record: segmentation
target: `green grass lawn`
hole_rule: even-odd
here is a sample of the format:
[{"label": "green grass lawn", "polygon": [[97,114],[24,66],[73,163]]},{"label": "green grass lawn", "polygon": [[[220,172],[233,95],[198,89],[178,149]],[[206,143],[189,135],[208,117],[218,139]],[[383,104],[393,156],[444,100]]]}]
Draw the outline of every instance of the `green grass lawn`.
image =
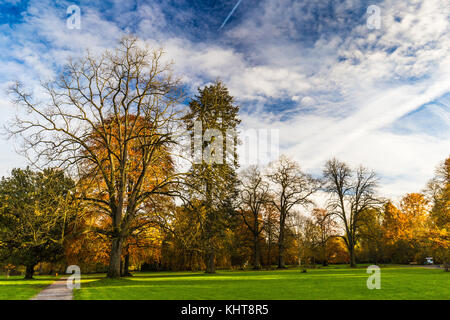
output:
[{"label": "green grass lawn", "polygon": [[23,300],[30,299],[44,288],[49,285],[57,279],[53,276],[35,276],[34,279],[28,280],[24,280],[22,276],[12,276],[7,279],[3,275],[0,279],[0,300]]},{"label": "green grass lawn", "polygon": [[310,269],[307,273],[302,273],[297,269],[291,269],[279,271],[220,271],[212,275],[205,274],[201,272],[170,272],[136,273],[131,277],[118,280],[105,279],[103,275],[87,275],[82,278],[81,289],[75,291],[75,299],[215,299],[334,299],[450,299],[450,274],[437,269],[390,266],[381,269],[381,290],[367,290],[366,282],[369,275],[364,268],[353,269],[345,268]]}]

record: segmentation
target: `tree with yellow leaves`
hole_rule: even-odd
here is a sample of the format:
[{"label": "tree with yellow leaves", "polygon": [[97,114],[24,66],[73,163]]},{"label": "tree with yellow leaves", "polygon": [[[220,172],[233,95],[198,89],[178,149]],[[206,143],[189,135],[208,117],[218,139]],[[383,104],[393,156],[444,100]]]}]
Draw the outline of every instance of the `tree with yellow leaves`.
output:
[{"label": "tree with yellow leaves", "polygon": [[430,226],[431,230],[428,234],[428,238],[435,254],[443,263],[446,271],[449,271],[450,265],[450,156],[437,168],[435,176],[428,184],[428,192],[431,196],[433,205],[430,217]]}]

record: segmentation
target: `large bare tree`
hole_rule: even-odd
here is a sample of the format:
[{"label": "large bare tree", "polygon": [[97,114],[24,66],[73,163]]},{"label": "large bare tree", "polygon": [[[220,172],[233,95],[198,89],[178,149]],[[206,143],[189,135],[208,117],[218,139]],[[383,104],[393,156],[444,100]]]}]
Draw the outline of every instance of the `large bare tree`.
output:
[{"label": "large bare tree", "polygon": [[356,267],[355,250],[355,246],[357,242],[359,230],[363,222],[363,214],[369,209],[374,208],[381,204],[381,201],[375,197],[377,182],[377,178],[375,173],[362,166],[355,169],[350,168],[347,164],[336,159],[332,159],[326,162],[323,173],[325,181],[325,190],[330,193],[330,198],[328,202],[328,208],[329,214],[337,216],[342,222],[345,233],[343,237],[347,247],[350,257],[350,263],[351,267]]},{"label": "large bare tree", "polygon": [[[26,108],[27,113],[20,113],[10,131],[15,135],[20,134],[24,140],[24,150],[33,164],[44,167],[50,164],[66,168],[77,175],[78,181],[83,181],[84,194],[83,199],[90,202],[100,212],[110,217],[111,229],[99,230],[111,238],[111,247],[108,277],[120,277],[120,261],[124,240],[136,229],[136,220],[142,221],[142,207],[155,195],[171,193],[169,186],[177,180],[173,170],[166,170],[164,174],[153,169],[161,166],[163,159],[167,159],[166,153],[174,142],[174,130],[177,118],[177,103],[181,96],[178,80],[173,78],[170,64],[163,62],[163,50],[149,50],[135,37],[125,37],[114,51],[105,51],[101,56],[94,56],[88,53],[84,58],[69,62],[56,80],[43,84],[44,97],[40,102],[19,83],[10,88],[16,104]],[[86,186],[86,179],[92,180],[92,186]]]},{"label": "large bare tree", "polygon": [[262,215],[266,204],[270,201],[269,184],[265,181],[264,177],[257,166],[251,166],[241,173],[240,194],[239,201],[240,213],[246,226],[253,236],[253,259],[252,263],[254,269],[261,269],[259,240],[261,232],[264,230],[264,224]]},{"label": "large bare tree", "polygon": [[285,268],[285,244],[286,220],[295,209],[296,206],[306,206],[312,204],[311,195],[320,189],[320,183],[318,179],[314,179],[309,175],[301,171],[299,164],[285,156],[281,156],[280,159],[270,165],[269,170],[268,177],[272,183],[273,190],[273,204],[279,213],[278,262],[278,268]]}]

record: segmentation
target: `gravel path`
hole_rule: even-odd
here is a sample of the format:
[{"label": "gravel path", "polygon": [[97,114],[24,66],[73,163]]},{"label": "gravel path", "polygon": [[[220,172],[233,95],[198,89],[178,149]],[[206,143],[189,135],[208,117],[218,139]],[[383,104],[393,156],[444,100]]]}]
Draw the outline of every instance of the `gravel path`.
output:
[{"label": "gravel path", "polygon": [[64,277],[55,281],[32,298],[29,300],[73,300],[73,294],[72,289],[67,288],[66,282],[67,278]]}]

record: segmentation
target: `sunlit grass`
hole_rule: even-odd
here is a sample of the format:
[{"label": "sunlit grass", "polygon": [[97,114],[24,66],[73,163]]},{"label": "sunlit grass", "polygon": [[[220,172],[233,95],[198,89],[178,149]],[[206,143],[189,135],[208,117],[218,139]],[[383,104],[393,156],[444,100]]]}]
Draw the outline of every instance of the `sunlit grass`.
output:
[{"label": "sunlit grass", "polygon": [[269,271],[220,271],[213,275],[201,273],[173,272],[135,273],[133,277],[114,280],[106,279],[104,275],[91,275],[83,277],[81,289],[75,291],[75,299],[217,299],[232,300],[261,299],[413,299],[450,299],[450,274],[437,269],[415,268],[394,266],[381,269],[381,290],[367,290],[366,281],[369,275],[364,268],[353,269],[345,268],[335,268],[313,269],[304,274],[297,269]]},{"label": "sunlit grass", "polygon": [[30,299],[38,293],[44,288],[54,282],[57,278],[53,276],[45,276],[35,276],[34,279],[28,280],[23,279],[23,276],[11,276],[7,280],[5,276],[0,277],[0,300],[23,300]]}]

